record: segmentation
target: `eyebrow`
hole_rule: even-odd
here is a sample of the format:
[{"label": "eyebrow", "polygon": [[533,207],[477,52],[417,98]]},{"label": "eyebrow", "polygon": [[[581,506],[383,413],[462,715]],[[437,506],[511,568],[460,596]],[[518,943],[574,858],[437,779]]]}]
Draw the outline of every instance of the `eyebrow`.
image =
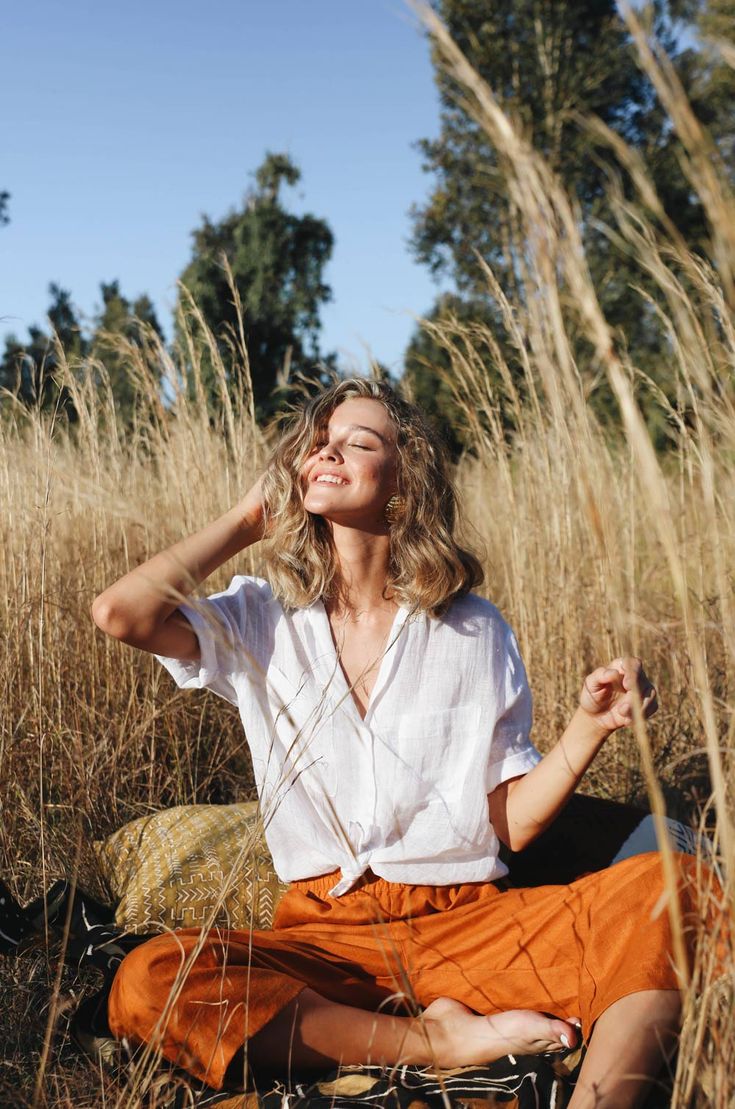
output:
[{"label": "eyebrow", "polygon": [[347,425],[347,430],[355,430],[366,431],[378,437],[381,441],[387,445],[389,445],[389,441],[380,433],[374,429],[365,425],[350,424],[352,425]]}]

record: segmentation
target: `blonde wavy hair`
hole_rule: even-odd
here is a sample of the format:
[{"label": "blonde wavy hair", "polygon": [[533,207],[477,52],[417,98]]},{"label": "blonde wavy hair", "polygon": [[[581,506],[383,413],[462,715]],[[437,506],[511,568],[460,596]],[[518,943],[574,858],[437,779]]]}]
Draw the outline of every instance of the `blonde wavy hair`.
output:
[{"label": "blonde wavy hair", "polygon": [[440,618],[455,598],[463,596],[484,579],[478,559],[454,540],[457,511],[456,495],[449,474],[449,463],[444,447],[418,407],[399,396],[392,387],[381,381],[354,377],[326,388],[297,411],[272,454],[263,478],[266,535],[263,546],[272,591],[286,608],[305,608],[320,598],[337,598],[340,586],[336,554],[328,521],[304,509],[300,470],[325,429],[335,408],[349,398],[365,398],[380,401],[396,427],[398,494],[403,503],[399,519],[390,525],[390,561],[386,592],[408,608]]}]

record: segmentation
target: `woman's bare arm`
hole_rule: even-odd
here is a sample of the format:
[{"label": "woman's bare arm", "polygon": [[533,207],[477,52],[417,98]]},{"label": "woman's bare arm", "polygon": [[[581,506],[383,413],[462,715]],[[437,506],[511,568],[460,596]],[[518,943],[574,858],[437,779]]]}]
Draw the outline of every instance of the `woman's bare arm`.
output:
[{"label": "woman's bare arm", "polygon": [[226,561],[261,538],[263,529],[263,509],[260,478],[240,503],[201,530],[177,543],[126,574],[98,596],[92,604],[92,617],[97,626],[108,635],[141,649],[155,653],[185,659],[199,659],[199,642],[186,618],[176,610],[181,600]]},{"label": "woman's bare arm", "polygon": [[586,771],[605,742],[614,731],[631,723],[633,718],[633,699],[638,696],[646,718],[657,710],[656,692],[644,672],[639,658],[615,659],[609,666],[598,669],[585,680],[579,706],[559,741],[535,767],[522,777],[503,782],[488,797],[490,820],[501,841],[513,851],[521,851],[549,826],[573,794]]}]

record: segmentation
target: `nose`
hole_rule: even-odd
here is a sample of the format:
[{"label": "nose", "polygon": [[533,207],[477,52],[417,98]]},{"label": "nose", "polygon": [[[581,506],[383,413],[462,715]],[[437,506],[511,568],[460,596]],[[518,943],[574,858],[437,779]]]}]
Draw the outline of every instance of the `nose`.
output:
[{"label": "nose", "polygon": [[335,459],[339,458],[339,452],[335,446],[330,442],[321,445],[318,451],[318,457],[321,459]]}]

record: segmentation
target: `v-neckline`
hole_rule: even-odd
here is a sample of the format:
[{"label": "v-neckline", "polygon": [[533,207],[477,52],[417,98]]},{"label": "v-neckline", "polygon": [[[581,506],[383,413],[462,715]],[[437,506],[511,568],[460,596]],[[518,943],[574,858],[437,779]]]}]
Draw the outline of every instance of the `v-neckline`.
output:
[{"label": "v-neckline", "polygon": [[361,714],[359,706],[341,663],[328,614],[321,598],[315,604],[321,620],[324,644],[329,649],[326,658],[330,667],[330,681],[335,679],[341,687],[339,701],[347,700],[361,725],[365,725],[374,707],[376,697],[384,685],[395,654],[391,654],[399,633],[409,613],[408,607],[398,604],[381,656],[377,675],[369,695],[364,718]]}]

